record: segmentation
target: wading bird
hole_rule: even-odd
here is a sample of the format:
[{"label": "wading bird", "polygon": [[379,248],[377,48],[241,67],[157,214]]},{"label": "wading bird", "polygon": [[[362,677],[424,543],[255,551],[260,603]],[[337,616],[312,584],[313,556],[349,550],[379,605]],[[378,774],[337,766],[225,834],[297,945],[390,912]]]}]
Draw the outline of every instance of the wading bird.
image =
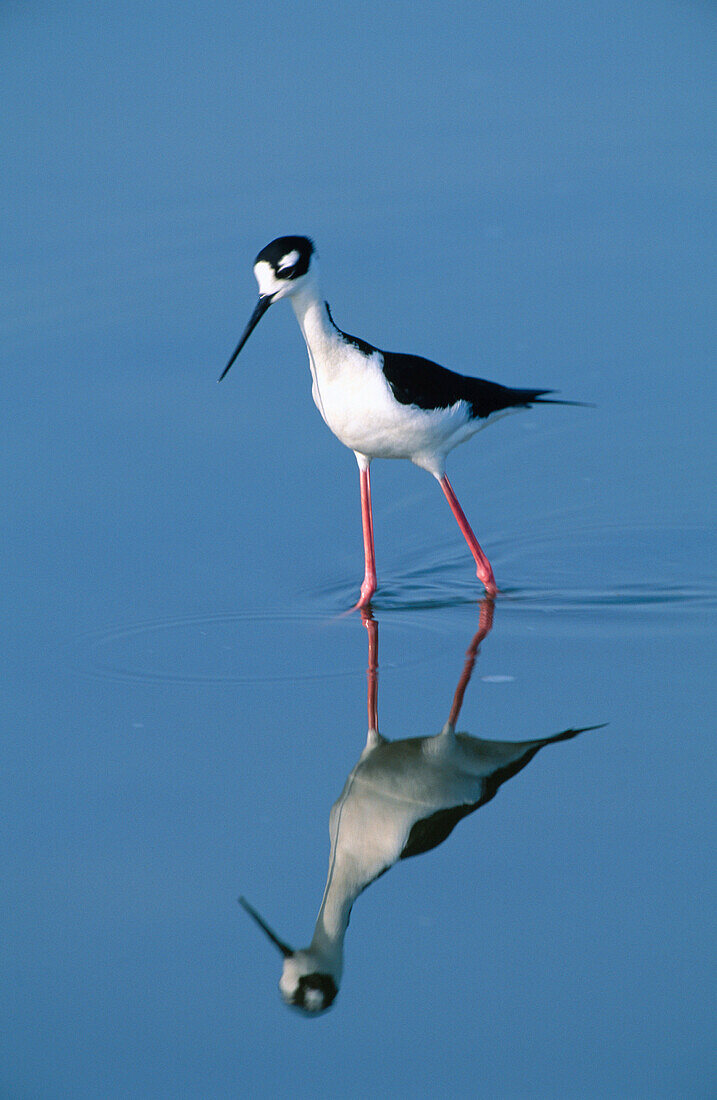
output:
[{"label": "wading bird", "polygon": [[328,877],[310,945],[296,951],[283,942],[244,897],[239,900],[285,958],[279,988],[285,1003],[312,1015],[328,1010],[337,995],[342,976],[344,940],[353,904],[361,892],[399,860],[427,852],[443,842],[461,819],[492,799],[502,784],[522,770],[545,745],[568,740],[593,727],[566,730],[542,739],[519,742],[486,741],[454,730],[479,647],[492,625],[493,601],[483,600],[478,630],[470,645],[446,724],[438,735],[390,742],[379,733],[377,711],[377,673],[378,623],[365,612],[363,618],[369,634],[368,694],[368,731],[366,744],[330,814],[330,849]]},{"label": "wading bird", "polygon": [[539,389],[516,389],[454,372],[420,356],[381,351],[364,340],[347,334],[337,327],[319,289],[315,248],[311,240],[302,236],[284,236],[273,241],[257,255],[253,270],[259,286],[259,300],[244,332],[219,381],[225,377],[258,322],[272,303],[289,296],[307,346],[311,372],[313,399],[323,419],[337,438],[354,452],[359,467],[365,570],[357,607],[367,607],[377,587],[369,465],[374,458],[408,459],[433,475],[439,483],[476,562],[477,575],[490,598],[498,593],[493,570],[470,526],[445,473],[445,459],[452,449],[501,416],[536,403],[577,404],[545,396],[554,391]]}]

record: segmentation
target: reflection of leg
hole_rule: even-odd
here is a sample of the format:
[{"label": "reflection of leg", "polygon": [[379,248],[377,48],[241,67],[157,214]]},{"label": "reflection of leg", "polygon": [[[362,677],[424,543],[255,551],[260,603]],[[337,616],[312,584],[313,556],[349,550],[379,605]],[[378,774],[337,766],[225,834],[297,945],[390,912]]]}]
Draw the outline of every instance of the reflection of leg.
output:
[{"label": "reflection of leg", "polygon": [[455,727],[462,704],[465,691],[471,676],[480,645],[492,628],[494,605],[493,599],[485,599],[481,600],[480,607],[479,627],[466,653],[466,659],[462,673],[457,686],[448,720],[449,725]]},{"label": "reflection of leg", "polygon": [[360,469],[361,507],[365,562],[365,573],[357,608],[364,608],[368,605],[377,588],[371,499],[370,478],[369,468]]},{"label": "reflection of leg", "polygon": [[466,540],[476,563],[478,577],[484,585],[487,596],[492,597],[497,594],[497,588],[491,566],[467,520],[447,477],[443,474],[439,481],[453,513]]},{"label": "reflection of leg", "polygon": [[378,624],[372,617],[370,611],[365,611],[361,614],[368,633],[367,699],[368,723],[368,730],[378,732],[377,692],[378,688]]}]

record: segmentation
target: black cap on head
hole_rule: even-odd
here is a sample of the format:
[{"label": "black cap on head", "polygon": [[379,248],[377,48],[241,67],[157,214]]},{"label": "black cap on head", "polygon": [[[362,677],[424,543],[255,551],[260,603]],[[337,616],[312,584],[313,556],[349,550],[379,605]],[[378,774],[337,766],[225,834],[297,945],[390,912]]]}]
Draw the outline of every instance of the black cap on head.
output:
[{"label": "black cap on head", "polygon": [[297,278],[305,274],[308,270],[311,257],[315,250],[313,243],[309,238],[301,236],[287,236],[276,239],[262,249],[255,259],[255,263],[266,262],[272,267],[277,276],[283,279],[290,279]]},{"label": "black cap on head", "polygon": [[291,282],[300,278],[308,272],[311,258],[315,251],[312,241],[308,237],[296,236],[288,236],[275,239],[258,254],[255,260],[255,266],[260,263],[268,265],[271,270],[273,278],[269,278],[268,283],[258,276],[260,288],[260,297],[238,344],[218,380],[223,379],[236,359],[254,329],[273,301],[292,292]]},{"label": "black cap on head", "polygon": [[296,988],[287,1000],[288,1004],[309,1014],[316,1014],[327,1010],[333,1003],[338,993],[338,989],[334,980],[330,974],[315,972],[300,977]]}]

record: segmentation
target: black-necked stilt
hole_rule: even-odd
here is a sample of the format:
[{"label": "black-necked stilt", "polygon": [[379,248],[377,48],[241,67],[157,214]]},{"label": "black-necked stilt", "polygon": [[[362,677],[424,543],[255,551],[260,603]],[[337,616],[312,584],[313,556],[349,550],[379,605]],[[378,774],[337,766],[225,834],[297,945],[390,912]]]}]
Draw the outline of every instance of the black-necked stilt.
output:
[{"label": "black-necked stilt", "polygon": [[354,452],[359,465],[365,570],[358,607],[366,607],[377,588],[369,467],[373,458],[406,458],[436,476],[475,560],[478,576],[490,597],[498,592],[492,568],[468,522],[444,471],[447,453],[498,417],[536,402],[573,404],[546,397],[550,390],[511,388],[484,380],[460,375],[420,356],[381,351],[363,340],[345,333],[334,324],[328,305],[319,292],[315,249],[310,239],[300,236],[276,238],[259,253],[253,265],[261,296],[237,347],[219,379],[226,375],[258,322],[272,303],[289,296],[306,342],[313,382],[311,395],[324,420],[337,438]]},{"label": "black-necked stilt", "polygon": [[470,645],[446,724],[438,735],[389,742],[379,733],[377,714],[377,671],[378,625],[365,611],[364,618],[369,634],[368,701],[368,731],[366,744],[330,814],[330,854],[327,880],[311,943],[305,949],[293,950],[273,932],[256,910],[242,897],[240,902],[285,957],[279,986],[284,1002],[313,1015],[327,1010],[336,997],[342,977],[344,939],[354,901],[363,890],[398,861],[431,850],[445,840],[459,821],[493,798],[502,784],[522,770],[545,745],[570,739],[592,727],[567,730],[542,739],[514,743],[482,740],[454,730],[479,646],[492,626],[493,602],[483,600],[479,628]]}]

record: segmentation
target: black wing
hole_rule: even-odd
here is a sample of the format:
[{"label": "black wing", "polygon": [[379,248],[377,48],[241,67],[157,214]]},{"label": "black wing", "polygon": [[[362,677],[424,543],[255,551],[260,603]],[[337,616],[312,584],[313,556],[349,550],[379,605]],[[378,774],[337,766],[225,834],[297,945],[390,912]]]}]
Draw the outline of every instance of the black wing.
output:
[{"label": "black wing", "polygon": [[532,403],[573,404],[579,403],[545,397],[554,391],[546,389],[521,389],[508,387],[482,379],[462,375],[420,356],[382,351],[361,338],[345,333],[334,323],[327,301],[325,305],[329,321],[344,340],[368,356],[378,352],[382,357],[384,374],[397,401],[406,405],[413,405],[426,410],[448,408],[462,400],[469,404],[472,418],[486,418],[496,412],[511,408],[528,408]]},{"label": "black wing", "polygon": [[428,410],[449,407],[462,400],[469,404],[472,418],[485,418],[496,412],[509,408],[529,407],[531,403],[553,391],[540,389],[519,389],[508,387],[482,379],[461,375],[422,357],[408,354],[382,352],[384,373],[395,397],[400,403]]},{"label": "black wing", "polygon": [[511,746],[516,750],[524,750],[485,777],[482,796],[475,802],[442,809],[425,818],[415,822],[399,858],[404,859],[427,852],[444,841],[463,818],[493,799],[501,785],[526,767],[538,752],[547,745],[572,739],[582,733],[604,728],[601,726],[572,728],[540,740]]}]

